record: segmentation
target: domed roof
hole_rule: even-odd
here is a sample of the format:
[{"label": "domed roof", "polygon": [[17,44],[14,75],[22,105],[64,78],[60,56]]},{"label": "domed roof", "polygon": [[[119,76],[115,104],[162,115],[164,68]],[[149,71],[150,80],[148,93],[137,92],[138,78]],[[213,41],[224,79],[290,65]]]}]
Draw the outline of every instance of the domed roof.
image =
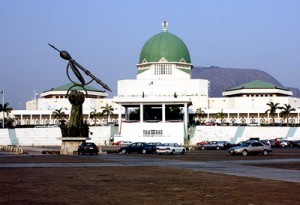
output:
[{"label": "domed roof", "polygon": [[140,64],[146,61],[147,62],[158,62],[163,58],[164,58],[169,62],[180,62],[191,63],[189,50],[188,49],[184,42],[178,37],[168,32],[167,26],[167,22],[163,22],[163,29],[161,33],[155,35],[148,40],[144,45],[141,51],[139,61]]}]

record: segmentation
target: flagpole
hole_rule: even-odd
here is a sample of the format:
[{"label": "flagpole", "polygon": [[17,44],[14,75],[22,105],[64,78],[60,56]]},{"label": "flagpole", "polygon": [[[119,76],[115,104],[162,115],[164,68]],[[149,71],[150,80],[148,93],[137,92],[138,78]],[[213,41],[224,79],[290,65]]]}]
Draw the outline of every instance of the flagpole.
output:
[{"label": "flagpole", "polygon": [[4,129],[4,90],[2,90],[2,115],[3,119],[2,124]]}]

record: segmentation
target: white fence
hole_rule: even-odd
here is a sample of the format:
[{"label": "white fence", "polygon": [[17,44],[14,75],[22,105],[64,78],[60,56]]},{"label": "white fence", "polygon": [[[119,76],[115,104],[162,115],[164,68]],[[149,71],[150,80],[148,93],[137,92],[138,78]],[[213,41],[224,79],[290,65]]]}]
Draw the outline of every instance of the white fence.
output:
[{"label": "white fence", "polygon": [[239,127],[233,126],[196,126],[195,129],[195,133],[190,142],[191,145],[195,145],[197,142],[204,141],[228,141],[231,143],[237,143],[241,141],[248,140],[251,138],[259,138],[260,140],[267,139],[271,139],[280,138],[288,140],[300,140],[300,128],[296,127],[251,127],[237,126]]},{"label": "white fence", "polygon": [[[281,138],[289,140],[300,140],[300,128],[296,127],[245,127],[223,126],[198,126],[193,128],[195,129],[194,133],[190,140],[190,145],[195,145],[197,142],[209,140],[217,140],[228,141],[232,143],[235,143],[252,138],[269,139]],[[183,145],[184,139],[184,128],[183,124],[170,123],[168,124],[150,123],[142,125],[137,123],[123,125],[122,131],[119,137],[115,136],[115,141],[122,140],[154,142],[176,142]],[[40,146],[60,146],[62,141],[57,138],[62,138],[60,128],[55,127],[53,128],[28,128],[6,129],[0,129],[0,145]],[[89,138],[98,145],[102,145],[109,144],[110,140],[114,135],[112,130],[115,128],[109,126],[93,127],[91,125]]]},{"label": "white fence", "polygon": [[[5,129],[0,129],[0,145],[9,145],[30,146],[61,146],[61,140],[57,139],[62,137],[60,127],[55,127],[53,128],[27,128]],[[104,126],[102,127],[90,127],[90,133],[89,138],[98,145],[104,145],[106,140],[107,144],[111,136],[111,126]]]}]

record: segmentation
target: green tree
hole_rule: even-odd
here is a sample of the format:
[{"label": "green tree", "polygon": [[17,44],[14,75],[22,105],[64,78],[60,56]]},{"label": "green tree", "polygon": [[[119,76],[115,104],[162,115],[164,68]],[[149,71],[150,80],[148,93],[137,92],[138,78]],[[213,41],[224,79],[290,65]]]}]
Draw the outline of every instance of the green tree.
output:
[{"label": "green tree", "polygon": [[195,115],[199,120],[201,124],[202,118],[206,116],[206,112],[205,114],[204,110],[201,109],[203,108],[200,108],[196,109]]},{"label": "green tree", "polygon": [[[2,104],[0,104],[0,112],[4,112],[6,115],[7,117],[9,114],[14,109],[11,107],[9,107],[9,103],[4,103],[4,105]],[[5,117],[4,115],[3,124],[5,121]]]},{"label": "green tree", "polygon": [[4,103],[4,107],[3,104],[0,104],[0,112],[3,112],[7,114],[8,116],[9,112],[10,114],[13,109],[14,108],[9,107],[9,103]]},{"label": "green tree", "polygon": [[217,114],[217,118],[220,118],[221,119],[221,123],[225,122],[224,121],[224,118],[226,118],[227,114],[223,112],[223,108],[220,113],[219,111]]},{"label": "green tree", "polygon": [[296,109],[291,107],[291,105],[289,104],[284,104],[284,106],[278,108],[282,110],[279,114],[280,116],[281,117],[287,120],[287,126],[289,126],[289,118],[290,114],[292,111],[296,111]]},{"label": "green tree", "polygon": [[103,108],[102,114],[105,115],[106,115],[107,122],[108,122],[109,116],[112,115],[113,115],[114,108],[110,105],[106,104],[106,105],[101,107],[102,110]]},{"label": "green tree", "polygon": [[269,109],[266,110],[265,113],[270,113],[271,117],[272,115],[272,120],[273,122],[272,123],[274,127],[275,121],[275,114],[277,109],[280,109],[279,103],[276,103],[270,102],[265,105],[269,106]]},{"label": "green tree", "polygon": [[57,109],[52,112],[52,115],[54,119],[58,119],[60,123],[61,122],[64,121],[64,120],[67,116],[63,110],[62,108],[58,109]]},{"label": "green tree", "polygon": [[97,111],[95,108],[94,110],[90,112],[90,117],[92,120],[93,122],[94,120],[94,126],[96,126],[96,123],[97,119],[101,117],[102,115],[102,113],[98,112]]}]

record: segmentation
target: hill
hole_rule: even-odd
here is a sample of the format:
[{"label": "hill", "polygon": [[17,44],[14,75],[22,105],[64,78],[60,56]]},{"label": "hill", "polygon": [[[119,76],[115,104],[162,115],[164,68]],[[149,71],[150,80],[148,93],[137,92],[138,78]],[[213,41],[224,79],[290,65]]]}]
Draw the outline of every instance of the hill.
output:
[{"label": "hill", "polygon": [[[192,71],[192,79],[206,79],[210,81],[210,94],[209,92],[210,97],[222,97],[222,92],[226,89],[232,88],[240,85],[246,83],[256,80],[260,80],[279,86],[284,87],[280,82],[273,77],[267,73],[263,71],[255,69],[246,69],[228,68],[224,68],[212,66],[210,67],[194,67]],[[292,91],[294,97],[300,97],[300,90],[297,88],[290,88],[286,87]]]}]

